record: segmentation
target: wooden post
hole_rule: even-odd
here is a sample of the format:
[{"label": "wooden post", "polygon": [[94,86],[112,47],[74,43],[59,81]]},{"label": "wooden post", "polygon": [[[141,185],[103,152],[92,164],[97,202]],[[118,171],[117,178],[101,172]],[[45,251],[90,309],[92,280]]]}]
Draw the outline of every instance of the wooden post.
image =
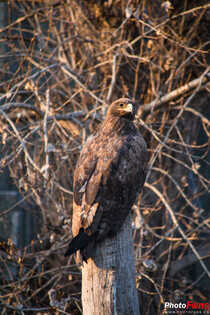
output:
[{"label": "wooden post", "polygon": [[139,306],[136,288],[135,266],[134,259],[134,254],[132,234],[131,217],[130,215],[126,220],[122,228],[114,238],[107,239],[97,246],[93,259],[88,259],[88,261],[82,268],[82,293],[83,315],[133,315],[131,314],[139,315]]}]

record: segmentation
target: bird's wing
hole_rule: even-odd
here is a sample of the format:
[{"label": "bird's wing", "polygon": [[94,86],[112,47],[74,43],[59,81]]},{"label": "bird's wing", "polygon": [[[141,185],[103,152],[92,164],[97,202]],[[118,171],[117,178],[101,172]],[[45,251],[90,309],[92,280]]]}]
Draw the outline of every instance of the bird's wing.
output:
[{"label": "bird's wing", "polygon": [[103,175],[103,171],[106,166],[100,162],[100,154],[98,154],[97,142],[94,137],[87,142],[82,151],[78,160],[75,171],[74,176],[74,198],[73,213],[72,228],[73,236],[77,235],[81,227],[86,228],[93,224],[94,219],[94,224],[93,228],[98,225],[102,213],[98,212],[97,211],[99,203],[95,201],[100,189],[100,185]]},{"label": "bird's wing", "polygon": [[[85,155],[87,156],[80,156],[77,165],[74,175],[74,200],[76,204],[81,206],[83,201],[83,197],[85,196],[85,201],[90,204],[94,201],[97,189],[100,181],[100,177],[98,175],[98,179],[94,174],[94,172],[96,168],[98,159],[97,157],[90,157],[90,155]],[[91,198],[87,194],[87,187],[90,180],[92,176],[94,176],[96,181],[95,182],[94,187],[91,187],[95,190],[95,194],[93,191]]]},{"label": "bird's wing", "polygon": [[103,139],[100,143],[97,142],[97,138],[93,137],[87,142],[82,151],[78,160],[75,171],[74,176],[74,200],[76,204],[81,206],[84,202],[91,206],[92,206],[95,201],[100,188],[100,184],[103,178],[105,178],[109,169],[114,155],[116,155],[116,145],[110,142],[110,147]]},{"label": "bird's wing", "polygon": [[[81,227],[86,228],[91,226],[91,230],[96,230],[100,221],[103,211],[108,211],[114,208],[125,208],[125,213],[132,206],[138,193],[142,188],[145,178],[143,164],[140,158],[144,153],[134,138],[127,141],[122,141],[119,139],[105,143],[100,143],[99,149],[95,146],[95,142],[93,141],[86,145],[82,151],[76,167],[74,179],[74,201],[73,224],[73,235],[76,235]],[[105,208],[100,207],[101,203],[106,204]]]}]

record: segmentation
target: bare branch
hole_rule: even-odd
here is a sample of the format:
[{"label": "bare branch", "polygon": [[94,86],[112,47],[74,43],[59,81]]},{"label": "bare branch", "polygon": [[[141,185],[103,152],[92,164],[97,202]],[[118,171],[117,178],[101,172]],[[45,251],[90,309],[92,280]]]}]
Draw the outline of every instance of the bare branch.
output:
[{"label": "bare branch", "polygon": [[153,191],[160,199],[163,203],[166,208],[170,214],[172,220],[175,227],[177,227],[179,231],[183,238],[187,243],[196,257],[200,263],[202,267],[206,273],[208,277],[210,277],[210,273],[207,268],[199,254],[193,245],[180,226],[174,214],[172,209],[160,191],[152,185],[146,183],[145,186],[146,187]]},{"label": "bare branch", "polygon": [[149,111],[155,109],[156,109],[161,105],[168,102],[173,100],[179,96],[184,94],[192,89],[197,88],[209,82],[210,78],[209,67],[199,78],[195,79],[190,82],[167,94],[163,96],[158,99],[156,99],[150,103],[148,104],[144,104],[144,105],[140,107],[140,112],[145,111]]}]

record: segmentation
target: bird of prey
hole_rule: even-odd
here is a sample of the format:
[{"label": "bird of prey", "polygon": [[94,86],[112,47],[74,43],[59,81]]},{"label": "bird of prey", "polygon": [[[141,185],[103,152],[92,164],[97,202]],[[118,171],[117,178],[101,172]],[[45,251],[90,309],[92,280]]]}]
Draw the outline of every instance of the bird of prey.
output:
[{"label": "bird of prey", "polygon": [[106,238],[114,236],[119,231],[143,187],[145,181],[148,156],[147,146],[142,136],[134,122],[136,111],[136,105],[129,99],[125,98],[121,98],[112,103],[108,108],[106,116],[97,134],[89,138],[83,148],[78,159],[74,175],[74,194],[72,228],[73,238],[65,254],[67,256],[77,252],[77,262],[87,261],[88,258],[92,256],[95,246]]}]

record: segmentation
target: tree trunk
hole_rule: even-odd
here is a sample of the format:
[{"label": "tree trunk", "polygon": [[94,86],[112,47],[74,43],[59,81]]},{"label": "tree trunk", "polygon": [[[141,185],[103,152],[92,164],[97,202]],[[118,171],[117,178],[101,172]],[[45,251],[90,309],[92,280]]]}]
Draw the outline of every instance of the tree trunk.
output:
[{"label": "tree trunk", "polygon": [[134,257],[133,241],[132,236],[131,215],[126,220],[122,228],[114,238],[110,238],[99,244],[96,249],[94,258],[87,261],[82,268],[82,293],[83,315],[108,315],[110,314],[128,315],[139,315],[139,306],[136,288],[136,283]]}]

